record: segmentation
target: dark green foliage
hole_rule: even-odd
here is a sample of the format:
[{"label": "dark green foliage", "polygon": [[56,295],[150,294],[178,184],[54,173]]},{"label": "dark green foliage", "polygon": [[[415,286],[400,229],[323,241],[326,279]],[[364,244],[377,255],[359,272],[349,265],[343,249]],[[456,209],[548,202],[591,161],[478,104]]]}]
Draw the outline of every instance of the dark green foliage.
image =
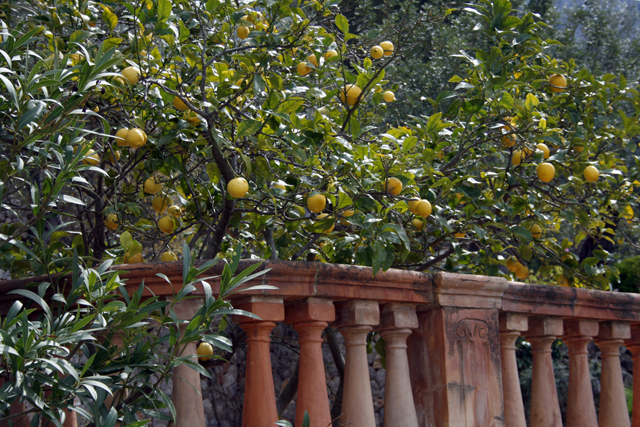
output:
[{"label": "dark green foliage", "polygon": [[636,256],[627,258],[617,264],[620,276],[618,281],[613,281],[612,284],[614,288],[622,292],[638,293],[640,290],[640,256]]}]

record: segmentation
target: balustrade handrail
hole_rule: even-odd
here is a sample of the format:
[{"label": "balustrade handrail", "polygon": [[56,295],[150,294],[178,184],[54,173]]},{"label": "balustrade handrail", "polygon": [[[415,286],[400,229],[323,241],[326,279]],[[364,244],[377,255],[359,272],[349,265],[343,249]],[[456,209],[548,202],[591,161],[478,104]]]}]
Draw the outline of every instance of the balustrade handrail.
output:
[{"label": "balustrade handrail", "polygon": [[[392,302],[412,303],[423,309],[443,306],[477,308],[491,308],[507,312],[552,316],[589,318],[603,320],[640,321],[640,294],[634,294],[513,282],[499,277],[481,276],[442,272],[435,274],[393,269],[373,275],[370,267],[309,262],[242,260],[237,272],[260,261],[262,265],[258,270],[271,269],[268,273],[243,286],[248,287],[259,283],[276,286],[278,290],[263,290],[238,293],[234,298],[241,298],[248,295],[275,295],[283,297],[285,302],[308,297],[323,297],[337,301],[349,299],[375,300],[381,303]],[[170,296],[182,285],[182,262],[131,264],[113,266],[113,270],[121,272],[121,277],[126,280],[126,288],[132,291],[138,288],[144,279],[145,295]],[[25,287],[30,283],[37,283],[50,280],[49,276],[0,281],[0,315],[4,315],[17,296],[6,294],[11,290]],[[221,262],[203,274],[203,277],[219,274],[223,268]],[[215,278],[209,282],[215,294],[220,284]],[[171,280],[173,287],[155,274],[162,273]],[[203,290],[200,286],[192,295],[203,295]],[[53,275],[55,281],[64,279]]]}]

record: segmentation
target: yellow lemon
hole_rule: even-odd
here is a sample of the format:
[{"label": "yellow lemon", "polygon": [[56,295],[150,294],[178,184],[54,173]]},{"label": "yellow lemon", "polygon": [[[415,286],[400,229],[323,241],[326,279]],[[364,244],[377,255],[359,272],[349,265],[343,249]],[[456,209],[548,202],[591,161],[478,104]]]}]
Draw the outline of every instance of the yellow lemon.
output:
[{"label": "yellow lemon", "polygon": [[412,224],[418,231],[422,231],[424,227],[424,225],[423,221],[417,218],[416,218],[412,220]]},{"label": "yellow lemon", "polygon": [[272,187],[276,188],[281,189],[286,191],[286,189],[285,185],[281,184],[274,184],[274,186]]},{"label": "yellow lemon", "polygon": [[391,91],[385,91],[383,94],[383,98],[385,102],[392,102],[395,100],[395,96],[393,92]]},{"label": "yellow lemon", "polygon": [[417,209],[417,213],[421,216],[426,218],[430,215],[432,211],[432,207],[430,203],[426,200],[421,200],[418,204]]},{"label": "yellow lemon", "polygon": [[114,230],[118,228],[118,218],[116,214],[108,214],[104,222],[105,226],[110,230]]},{"label": "yellow lemon", "polygon": [[516,277],[523,280],[527,278],[529,274],[529,270],[527,266],[522,265],[521,263],[516,263],[518,264],[517,268],[515,272]]},{"label": "yellow lemon", "polygon": [[137,128],[133,128],[128,131],[126,135],[126,141],[129,146],[135,149],[139,148],[145,145],[147,141],[147,136],[145,132],[141,129]]},{"label": "yellow lemon", "polygon": [[311,54],[308,58],[309,62],[310,62],[316,67],[318,67],[318,61],[315,54]]},{"label": "yellow lemon", "polygon": [[194,112],[190,111],[191,112],[186,113],[185,117],[186,121],[193,125],[196,125],[200,123],[201,121],[200,117]]},{"label": "yellow lemon", "polygon": [[185,111],[189,108],[188,107],[178,96],[174,96],[173,102],[173,106],[178,110],[181,111]]},{"label": "yellow lemon", "polygon": [[377,45],[373,47],[372,48],[370,53],[372,58],[376,59],[380,59],[381,58],[384,56],[384,51],[382,47]]},{"label": "yellow lemon", "polygon": [[397,178],[393,177],[386,179],[384,186],[384,191],[387,192],[392,195],[397,195],[401,192],[403,187],[402,182]]},{"label": "yellow lemon", "polygon": [[314,213],[319,213],[325,208],[326,204],[326,197],[320,193],[315,195],[311,196],[307,199],[307,206],[310,211]]},{"label": "yellow lemon", "polygon": [[332,50],[327,51],[324,55],[324,58],[327,59],[338,56],[338,52],[337,51],[332,49]]},{"label": "yellow lemon", "polygon": [[511,161],[514,166],[516,166],[520,165],[522,160],[525,158],[525,154],[523,151],[519,150],[515,150],[512,156],[512,160]]},{"label": "yellow lemon", "polygon": [[143,263],[144,261],[141,253],[139,253],[130,257],[126,251],[123,258],[123,262],[128,264]]},{"label": "yellow lemon", "polygon": [[358,86],[351,84],[347,84],[340,92],[340,98],[342,102],[348,104],[346,105],[352,106],[356,104],[362,92],[362,91]]},{"label": "yellow lemon", "polygon": [[161,255],[161,262],[169,262],[176,261],[178,260],[177,256],[173,253],[169,251],[165,252]]},{"label": "yellow lemon", "polygon": [[198,359],[201,361],[206,361],[210,360],[212,355],[213,355],[213,348],[211,344],[204,342],[203,342],[197,347],[197,351]]},{"label": "yellow lemon", "polygon": [[[513,134],[509,134],[511,135],[504,135],[502,138],[501,142],[504,147],[509,148],[515,145],[516,141],[517,140],[515,135]],[[504,125],[502,129],[506,131],[504,132],[511,132],[515,129],[508,125]]]},{"label": "yellow lemon", "polygon": [[156,178],[151,177],[146,180],[144,184],[144,192],[150,194],[155,194],[161,190],[162,188],[162,184],[158,182],[157,182]]},{"label": "yellow lemon", "polygon": [[540,226],[538,224],[534,224],[530,229],[529,231],[530,231],[534,239],[539,239],[542,235],[542,230]]},{"label": "yellow lemon", "polygon": [[83,158],[83,163],[93,166],[97,166],[100,162],[100,158],[99,156],[94,150],[90,149],[85,156],[84,160]]},{"label": "yellow lemon", "polygon": [[466,237],[466,233],[464,232],[460,232],[458,233],[454,233],[454,236],[459,239],[462,238]]},{"label": "yellow lemon", "polygon": [[414,198],[406,202],[409,208],[409,211],[414,214],[417,214],[417,208],[420,201],[420,199],[418,198]]},{"label": "yellow lemon", "polygon": [[248,182],[242,177],[238,177],[233,179],[228,183],[227,188],[228,193],[234,198],[239,198],[244,196],[248,192],[249,188]]},{"label": "yellow lemon", "polygon": [[124,77],[128,80],[130,84],[134,85],[137,84],[141,75],[140,70],[136,67],[130,66],[126,68],[125,68],[121,73],[123,77]]},{"label": "yellow lemon", "polygon": [[543,157],[544,159],[548,159],[550,154],[550,151],[547,145],[543,143],[539,143],[538,145],[537,143],[537,149],[541,150],[543,153]]},{"label": "yellow lemon", "polygon": [[308,74],[312,71],[312,68],[308,67],[306,62],[302,61],[304,62],[300,62],[297,66],[297,71],[300,76],[304,76]]},{"label": "yellow lemon", "polygon": [[[334,230],[335,226],[335,222],[334,222],[329,229],[323,231],[324,234],[328,234],[332,232]],[[327,218],[329,215],[325,213],[318,215],[317,219],[320,220]]]},{"label": "yellow lemon", "polygon": [[553,92],[561,92],[565,90],[567,85],[567,82],[565,77],[561,74],[552,74],[554,75],[550,76],[548,82],[550,87]]},{"label": "yellow lemon", "polygon": [[167,213],[172,216],[176,218],[181,216],[182,212],[182,210],[179,206],[175,205],[171,205],[167,210]]},{"label": "yellow lemon", "polygon": [[158,226],[163,233],[169,234],[173,233],[174,229],[174,225],[173,220],[171,216],[165,216],[158,221]]},{"label": "yellow lemon", "polygon": [[354,215],[355,211],[351,209],[350,209],[343,211],[342,216],[345,217],[349,217]]},{"label": "yellow lemon", "polygon": [[546,183],[551,181],[555,175],[555,170],[554,166],[550,163],[545,162],[538,165],[537,169],[537,173],[538,177],[541,181]]},{"label": "yellow lemon", "polygon": [[249,36],[250,30],[248,27],[243,26],[239,26],[237,29],[237,37],[243,40],[247,38]]},{"label": "yellow lemon", "polygon": [[507,260],[506,265],[507,269],[512,272],[514,272],[517,270],[518,266],[519,263],[516,261],[514,257],[511,257]]},{"label": "yellow lemon", "polygon": [[587,181],[592,182],[593,182],[597,181],[599,177],[599,173],[598,169],[593,166],[589,166],[585,168],[584,173],[584,177]]},{"label": "yellow lemon", "polygon": [[171,202],[171,198],[167,196],[157,196],[153,199],[152,204],[153,210],[159,213],[162,213],[166,211],[168,207]]},{"label": "yellow lemon", "polygon": [[128,144],[126,140],[126,136],[129,130],[128,128],[121,128],[115,133],[116,144],[121,147],[128,146]]},{"label": "yellow lemon", "polygon": [[384,56],[390,56],[393,54],[394,50],[394,46],[392,42],[388,41],[383,41],[385,42],[380,43],[380,47],[384,50]]}]

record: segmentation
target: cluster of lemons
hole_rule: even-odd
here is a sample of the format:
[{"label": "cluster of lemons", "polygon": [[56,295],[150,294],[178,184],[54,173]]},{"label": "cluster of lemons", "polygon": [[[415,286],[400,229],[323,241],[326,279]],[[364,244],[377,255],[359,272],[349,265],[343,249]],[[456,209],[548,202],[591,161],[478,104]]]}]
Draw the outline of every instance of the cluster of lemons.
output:
[{"label": "cluster of lemons", "polygon": [[[348,106],[352,106],[356,105],[361,97],[362,89],[358,86],[354,84],[346,84],[342,89],[339,94],[341,101]],[[378,45],[374,46],[371,50],[370,54],[373,59],[379,59],[385,56],[391,56],[394,52],[394,46],[392,42],[388,41],[384,41]],[[314,53],[307,57],[307,61],[301,61],[297,66],[297,71],[300,76],[305,76],[312,72],[313,68],[309,66],[310,62],[316,69],[320,65]],[[385,91],[383,94],[384,101],[388,103],[395,101],[395,94],[391,91]],[[323,56],[326,62],[329,58],[338,57],[338,52],[334,50],[328,50]]]}]

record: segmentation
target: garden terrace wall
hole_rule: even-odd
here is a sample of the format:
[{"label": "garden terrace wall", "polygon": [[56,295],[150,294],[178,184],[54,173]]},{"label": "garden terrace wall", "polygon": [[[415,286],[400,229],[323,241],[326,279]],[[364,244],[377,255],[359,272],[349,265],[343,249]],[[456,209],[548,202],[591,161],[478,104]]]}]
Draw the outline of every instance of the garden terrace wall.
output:
[{"label": "garden terrace wall", "polygon": [[[243,426],[273,426],[277,418],[269,354],[270,333],[277,322],[291,323],[300,336],[300,370],[295,424],[299,426],[305,409],[310,413],[312,427],[326,427],[330,420],[321,347],[321,332],[328,325],[336,326],[345,339],[345,376],[342,423],[354,426],[371,427],[375,425],[365,347],[367,333],[376,329],[385,340],[387,351],[384,423],[387,427],[448,426],[506,427],[526,425],[516,363],[515,340],[522,334],[531,343],[533,356],[532,391],[530,426],[562,426],[551,358],[551,345],[556,338],[563,338],[569,349],[570,368],[567,425],[577,427],[602,426],[621,427],[630,426],[620,367],[619,348],[624,343],[634,354],[634,367],[640,360],[640,295],[517,283],[501,278],[446,273],[430,274],[391,269],[373,276],[371,268],[320,263],[266,261],[258,268],[271,270],[244,286],[267,284],[278,289],[243,292],[232,296],[234,306],[256,312],[262,319],[237,318],[240,325],[247,333],[247,358]],[[146,294],[170,297],[182,284],[182,262],[118,266],[131,292],[144,281]],[[179,407],[177,425],[204,427],[199,380],[192,372],[183,372],[186,381],[174,382],[173,399]],[[593,340],[602,349],[602,369],[599,420],[596,415],[588,365],[587,344]],[[25,286],[27,280],[0,282],[0,309],[5,310],[13,299],[5,294],[9,289]],[[200,303],[197,298],[187,302],[178,314],[187,318]],[[634,394],[634,426],[640,426],[640,391]],[[204,275],[209,276],[222,271],[219,264]],[[242,261],[240,270],[258,261]],[[157,272],[167,275],[173,286],[158,276]],[[210,278],[209,283],[216,289],[217,281]],[[634,380],[634,389],[640,388],[640,381]],[[203,295],[200,287],[194,294]]]}]

